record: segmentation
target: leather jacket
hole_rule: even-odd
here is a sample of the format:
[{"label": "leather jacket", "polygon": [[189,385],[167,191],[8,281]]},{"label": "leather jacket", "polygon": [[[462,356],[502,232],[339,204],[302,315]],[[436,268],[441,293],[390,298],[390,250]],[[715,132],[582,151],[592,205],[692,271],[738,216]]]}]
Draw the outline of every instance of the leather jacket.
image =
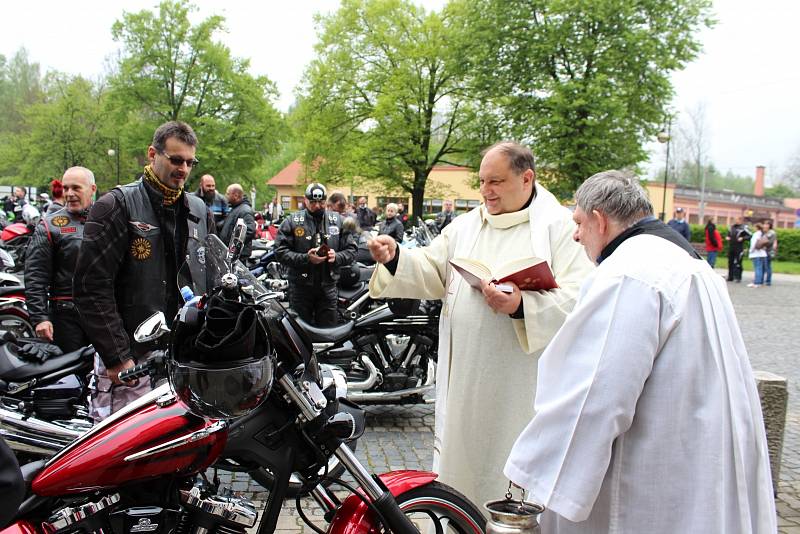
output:
[{"label": "leather jacket", "polygon": [[229,242],[238,219],[242,218],[246,225],[247,229],[241,256],[243,258],[247,258],[251,255],[252,249],[252,241],[255,235],[256,229],[256,225],[253,211],[249,201],[245,198],[238,204],[234,206],[232,205],[219,232],[220,239],[227,245]]},{"label": "leather jacket", "polygon": [[[358,249],[353,234],[342,228],[343,219],[337,212],[324,210],[321,217],[315,218],[306,210],[301,210],[286,218],[280,227],[275,240],[275,253],[278,260],[289,268],[289,278],[290,284],[303,286],[335,284],[339,278],[339,266],[353,264]],[[333,264],[326,262],[314,265],[310,262],[307,254],[310,249],[317,247],[324,243],[337,252]]]},{"label": "leather jacket", "polygon": [[87,212],[74,213],[62,208],[45,216],[36,227],[27,250],[25,269],[26,302],[33,325],[50,320],[48,306],[48,301],[59,300],[72,300],[72,283],[74,271],[83,237]]}]

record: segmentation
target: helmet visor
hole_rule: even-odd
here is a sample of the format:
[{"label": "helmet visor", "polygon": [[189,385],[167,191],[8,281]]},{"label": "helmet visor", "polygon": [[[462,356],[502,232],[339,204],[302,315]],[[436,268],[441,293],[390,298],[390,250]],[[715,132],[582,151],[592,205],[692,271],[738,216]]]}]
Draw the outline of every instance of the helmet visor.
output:
[{"label": "helmet visor", "polygon": [[273,362],[269,356],[256,360],[251,360],[232,367],[220,367],[170,362],[170,382],[177,396],[198,416],[227,419],[239,417],[245,415],[260,405],[265,399],[271,388],[273,377]]}]

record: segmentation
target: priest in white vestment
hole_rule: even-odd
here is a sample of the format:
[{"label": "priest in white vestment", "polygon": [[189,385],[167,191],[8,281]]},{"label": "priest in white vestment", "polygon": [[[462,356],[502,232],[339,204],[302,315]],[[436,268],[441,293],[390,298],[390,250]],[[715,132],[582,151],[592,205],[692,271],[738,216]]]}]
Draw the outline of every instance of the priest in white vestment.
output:
[{"label": "priest in white vestment", "polygon": [[[437,375],[434,456],[434,469],[442,481],[454,487],[480,506],[488,500],[503,498],[507,485],[500,472],[513,443],[533,414],[529,394],[536,386],[537,358],[573,306],[580,284],[593,267],[571,236],[574,228],[569,211],[558,203],[555,197],[535,182],[533,155],[529,149],[513,143],[500,143],[486,151],[479,170],[483,206],[456,218],[428,247],[401,251],[398,255],[394,239],[375,238],[369,245],[374,257],[380,264],[370,283],[370,295],[376,298],[394,297],[444,299],[440,322]],[[529,256],[543,257],[550,265],[559,288],[548,291],[520,291],[515,285],[510,295],[497,290],[493,285],[485,284],[483,290],[472,288],[447,262],[454,257],[476,259],[491,267]]]},{"label": "priest in white vestment", "polygon": [[777,528],[766,436],[756,384],[724,280],[699,258],[688,243],[652,215],[652,207],[637,179],[614,170],[592,176],[576,191],[576,238],[599,265],[582,287],[577,304],[540,359],[538,387],[535,392],[535,416],[515,444],[504,469],[505,476],[531,492],[530,498],[547,508],[541,519],[543,533],[774,533]]}]

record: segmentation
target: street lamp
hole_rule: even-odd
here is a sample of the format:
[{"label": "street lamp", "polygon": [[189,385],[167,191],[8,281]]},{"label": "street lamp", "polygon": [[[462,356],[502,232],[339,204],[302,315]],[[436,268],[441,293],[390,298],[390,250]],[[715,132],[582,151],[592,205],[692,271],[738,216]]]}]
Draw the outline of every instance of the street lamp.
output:
[{"label": "street lamp", "polygon": [[120,183],[120,161],[119,142],[118,140],[114,141],[115,148],[108,149],[107,153],[109,157],[114,158],[116,155],[116,184],[119,185]]},{"label": "street lamp", "polygon": [[664,178],[662,202],[662,210],[659,218],[664,222],[666,219],[666,205],[667,187],[669,164],[669,157],[671,133],[671,115],[668,119],[667,127],[667,131],[662,131],[657,134],[657,139],[661,144],[666,143],[666,158]]}]

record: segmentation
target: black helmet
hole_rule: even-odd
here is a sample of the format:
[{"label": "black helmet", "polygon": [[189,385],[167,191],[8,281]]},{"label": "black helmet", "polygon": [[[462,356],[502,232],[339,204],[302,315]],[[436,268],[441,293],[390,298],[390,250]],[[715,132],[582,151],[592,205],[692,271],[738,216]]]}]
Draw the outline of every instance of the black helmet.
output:
[{"label": "black helmet", "polygon": [[319,183],[312,183],[307,186],[305,193],[305,197],[309,200],[318,201],[322,201],[327,199],[327,192],[325,186]]},{"label": "black helmet", "polygon": [[190,306],[183,307],[176,319],[172,337],[172,346],[168,363],[169,380],[175,393],[188,407],[192,413],[201,417],[228,419],[244,416],[257,407],[265,400],[272,386],[274,362],[267,334],[258,318],[256,309],[238,302],[227,300],[219,295],[213,295],[207,302],[204,311]]}]

